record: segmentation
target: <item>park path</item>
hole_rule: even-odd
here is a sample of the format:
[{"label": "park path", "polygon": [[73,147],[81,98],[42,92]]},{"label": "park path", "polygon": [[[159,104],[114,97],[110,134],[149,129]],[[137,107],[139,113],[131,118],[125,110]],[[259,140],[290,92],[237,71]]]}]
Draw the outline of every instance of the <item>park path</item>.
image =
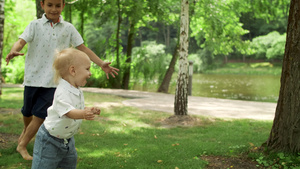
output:
[{"label": "park path", "polygon": [[[193,96],[188,96],[188,114],[193,115],[198,115],[218,118],[231,119],[242,119],[267,120],[269,121],[273,119],[275,115],[276,103],[258,102],[250,101],[232,100],[212,98],[201,97]],[[124,105],[137,107],[143,109],[159,111],[166,112],[174,115],[174,94],[168,94],[152,92],[147,92],[131,90],[113,89],[96,88],[88,87],[84,87],[80,89],[84,90],[83,91],[115,95],[127,98],[123,103]],[[3,87],[24,87],[21,85],[3,84]]]},{"label": "park path", "polygon": [[[250,101],[232,100],[212,98],[201,97],[193,96],[188,96],[188,114],[193,115],[198,115],[218,118],[231,119],[243,119],[266,120],[273,120],[275,113],[276,103],[259,102]],[[143,109],[174,113],[174,102],[175,94],[168,94],[152,92],[147,92],[131,90],[113,89],[94,88],[88,87],[81,88],[83,91],[100,93],[104,94],[108,94],[120,96],[128,99],[122,102],[124,105],[137,107]]]}]

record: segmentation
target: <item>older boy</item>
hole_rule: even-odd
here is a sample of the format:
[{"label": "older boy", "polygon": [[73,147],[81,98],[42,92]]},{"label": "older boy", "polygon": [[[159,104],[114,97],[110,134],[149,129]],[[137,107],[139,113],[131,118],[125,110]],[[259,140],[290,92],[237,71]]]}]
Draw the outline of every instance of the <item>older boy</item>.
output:
[{"label": "older boy", "polygon": [[53,59],[55,50],[61,50],[73,46],[87,54],[92,61],[102,68],[106,73],[108,79],[110,73],[114,78],[114,74],[117,74],[118,69],[108,66],[112,63],[102,61],[98,56],[83,44],[83,40],[81,36],[73,25],[63,20],[61,13],[64,8],[65,4],[64,0],[42,0],[41,5],[45,12],[41,19],[34,20],[27,26],[25,30],[20,36],[18,41],[13,46],[9,54],[7,55],[6,59],[7,65],[10,60],[16,56],[23,55],[25,54],[19,53],[28,42],[28,50],[25,61],[24,88],[24,104],[21,111],[22,111],[24,124],[24,129],[19,138],[19,143],[17,147],[17,150],[25,160],[32,160],[32,156],[28,152],[26,148],[29,142],[34,136],[43,122],[47,115],[47,109],[52,103],[56,86],[53,81],[53,75],[54,73],[52,69]]}]

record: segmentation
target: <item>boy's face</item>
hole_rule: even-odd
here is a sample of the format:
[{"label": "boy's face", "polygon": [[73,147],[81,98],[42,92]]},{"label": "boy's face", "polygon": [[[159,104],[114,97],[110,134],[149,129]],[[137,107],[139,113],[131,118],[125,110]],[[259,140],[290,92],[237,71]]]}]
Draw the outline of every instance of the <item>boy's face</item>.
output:
[{"label": "boy's face", "polygon": [[86,56],[82,56],[76,65],[74,69],[75,69],[75,73],[74,77],[75,87],[85,86],[87,82],[87,78],[88,80],[91,76],[90,67],[91,63],[90,59]]},{"label": "boy's face", "polygon": [[59,15],[60,16],[63,9],[65,5],[63,2],[63,0],[45,0],[43,1],[45,2],[41,1],[42,10],[43,8],[46,14],[47,19],[52,20],[53,23],[57,23],[59,19]]}]

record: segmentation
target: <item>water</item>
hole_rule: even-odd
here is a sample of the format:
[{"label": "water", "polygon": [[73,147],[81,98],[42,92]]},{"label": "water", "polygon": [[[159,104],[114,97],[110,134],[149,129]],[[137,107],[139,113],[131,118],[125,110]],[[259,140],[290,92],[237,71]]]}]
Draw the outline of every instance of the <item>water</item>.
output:
[{"label": "water", "polygon": [[[279,94],[280,84],[280,76],[268,75],[223,75],[201,74],[194,74],[193,77],[192,95],[195,96],[209,97],[218,98],[228,99],[243,100],[255,101],[272,102],[277,102]],[[175,93],[176,84],[174,82],[170,87],[169,93]],[[137,85],[133,88],[138,90]],[[146,90],[151,91],[149,86]],[[157,87],[153,87],[155,88],[153,91],[157,90]]]},{"label": "water", "polygon": [[264,75],[212,75],[198,74],[193,76],[193,86],[192,95],[197,96],[210,97],[230,99],[244,100],[259,101],[273,102],[277,102],[279,94],[280,84],[280,76]]}]

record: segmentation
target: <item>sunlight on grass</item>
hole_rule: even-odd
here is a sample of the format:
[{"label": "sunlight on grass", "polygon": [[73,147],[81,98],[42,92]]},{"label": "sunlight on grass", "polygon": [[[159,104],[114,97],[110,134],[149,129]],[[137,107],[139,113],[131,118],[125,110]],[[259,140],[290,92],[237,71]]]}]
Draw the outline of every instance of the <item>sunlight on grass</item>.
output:
[{"label": "sunlight on grass", "polygon": [[23,88],[2,88],[2,95],[0,97],[0,107],[5,108],[21,108],[23,104]]},{"label": "sunlight on grass", "polygon": [[[77,168],[147,168],[151,169],[162,168],[204,168],[208,163],[200,158],[204,155],[211,155],[235,157],[249,151],[250,146],[260,146],[267,139],[271,126],[271,122],[267,122],[250,120],[235,120],[229,121],[218,119],[205,118],[198,116],[200,125],[190,126],[165,126],[160,122],[171,114],[155,111],[143,110],[136,108],[123,106],[121,103],[124,98],[93,93],[87,96],[87,102],[92,104],[115,103],[114,106],[109,106],[101,109],[101,115],[93,121],[84,120],[79,131],[75,136],[76,147],[78,154],[78,163]],[[16,142],[13,147],[0,150],[1,160],[0,165],[6,168],[30,168],[30,163],[25,163],[18,153],[15,152]],[[0,133],[6,133],[19,134],[23,128],[22,115],[20,114],[0,114]],[[32,154],[33,142],[31,142],[28,147],[29,153]],[[21,94],[21,91],[12,91],[13,96],[16,93]],[[21,101],[20,97],[14,101]]]}]

